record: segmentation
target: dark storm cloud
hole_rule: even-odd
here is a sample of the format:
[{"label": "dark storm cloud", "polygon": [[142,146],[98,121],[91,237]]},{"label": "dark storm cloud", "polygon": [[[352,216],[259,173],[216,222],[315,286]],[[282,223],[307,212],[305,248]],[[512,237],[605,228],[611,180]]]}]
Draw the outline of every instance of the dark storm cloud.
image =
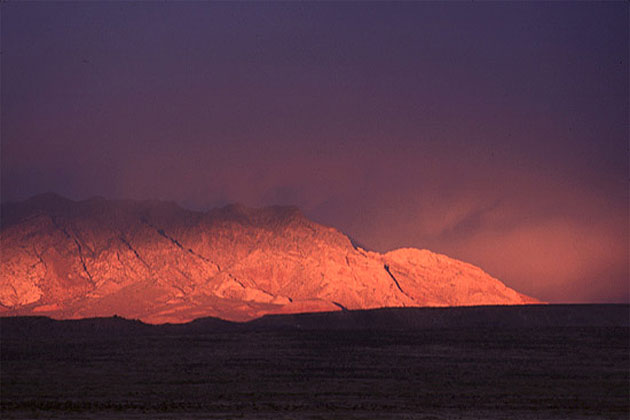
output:
[{"label": "dark storm cloud", "polygon": [[93,196],[172,199],[197,210],[236,201],[249,205],[295,204],[319,222],[336,226],[370,248],[384,250],[404,246],[426,247],[477,264],[522,292],[553,301],[628,301],[628,7],[626,3],[305,3],[149,3],[2,3],[2,200],[21,199],[51,190],[78,199]]}]

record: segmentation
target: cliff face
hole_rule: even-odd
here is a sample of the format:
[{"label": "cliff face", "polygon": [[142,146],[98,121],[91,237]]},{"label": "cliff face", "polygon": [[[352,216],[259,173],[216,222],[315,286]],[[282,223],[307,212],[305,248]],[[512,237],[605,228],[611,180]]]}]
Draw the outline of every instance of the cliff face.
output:
[{"label": "cliff face", "polygon": [[110,201],[97,198],[77,203],[49,193],[20,203],[6,204],[2,209],[0,296],[0,314],[36,314],[64,318],[118,315],[154,323],[187,321],[198,317],[213,316],[231,320],[246,320],[266,314],[402,306],[435,306],[533,303],[537,301],[514,291],[476,267],[426,250],[401,249],[381,254],[354,247],[348,237],[336,230],[310,221],[294,207],[274,207],[254,209],[233,205],[203,213],[189,211],[167,202]]}]

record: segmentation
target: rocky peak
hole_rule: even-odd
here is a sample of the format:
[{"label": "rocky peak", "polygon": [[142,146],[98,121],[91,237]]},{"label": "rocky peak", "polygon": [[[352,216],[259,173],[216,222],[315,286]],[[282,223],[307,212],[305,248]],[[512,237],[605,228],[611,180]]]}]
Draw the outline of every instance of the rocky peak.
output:
[{"label": "rocky peak", "polygon": [[53,195],[43,195],[23,202],[3,205],[3,221],[0,239],[3,251],[0,281],[0,304],[5,312],[17,314],[45,314],[63,318],[71,317],[120,315],[152,322],[180,322],[203,316],[216,316],[233,320],[248,319],[270,313],[372,308],[388,306],[427,306],[529,303],[533,300],[514,291],[476,267],[429,251],[407,248],[381,254],[355,247],[347,236],[335,229],[312,222],[296,207],[276,206],[256,209],[237,204],[202,212],[189,211],[172,202],[92,199],[83,201],[74,201]]}]

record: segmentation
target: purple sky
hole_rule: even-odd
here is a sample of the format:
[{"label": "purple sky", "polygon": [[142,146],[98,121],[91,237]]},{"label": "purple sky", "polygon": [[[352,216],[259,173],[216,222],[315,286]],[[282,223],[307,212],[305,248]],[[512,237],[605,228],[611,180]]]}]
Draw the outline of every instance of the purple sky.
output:
[{"label": "purple sky", "polygon": [[47,2],[2,2],[1,123],[2,201],[19,200],[50,190],[77,200],[99,195],[110,198],[167,199],[198,210],[236,201],[247,205],[296,204],[315,220],[339,228],[370,249],[381,251],[407,246],[429,249],[476,264],[521,292],[552,302],[628,302],[628,114],[628,2],[556,3],[363,3]]}]

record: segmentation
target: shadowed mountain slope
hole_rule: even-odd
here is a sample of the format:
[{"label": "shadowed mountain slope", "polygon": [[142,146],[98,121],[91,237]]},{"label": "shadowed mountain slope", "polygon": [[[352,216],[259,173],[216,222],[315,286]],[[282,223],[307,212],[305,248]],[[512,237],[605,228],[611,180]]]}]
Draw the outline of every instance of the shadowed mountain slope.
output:
[{"label": "shadowed mountain slope", "polygon": [[382,254],[367,251],[353,245],[348,237],[337,230],[309,221],[297,208],[280,206],[256,209],[232,205],[202,213],[186,210],[173,203],[156,201],[111,201],[99,198],[76,202],[53,194],[44,194],[20,203],[10,203],[2,206],[0,303],[3,314],[46,315],[56,318],[76,318],[118,315],[151,323],[182,322],[209,316],[238,321],[253,319],[266,314],[328,311],[387,307],[525,304],[538,302],[514,291],[476,267],[426,250],[401,249]]}]

